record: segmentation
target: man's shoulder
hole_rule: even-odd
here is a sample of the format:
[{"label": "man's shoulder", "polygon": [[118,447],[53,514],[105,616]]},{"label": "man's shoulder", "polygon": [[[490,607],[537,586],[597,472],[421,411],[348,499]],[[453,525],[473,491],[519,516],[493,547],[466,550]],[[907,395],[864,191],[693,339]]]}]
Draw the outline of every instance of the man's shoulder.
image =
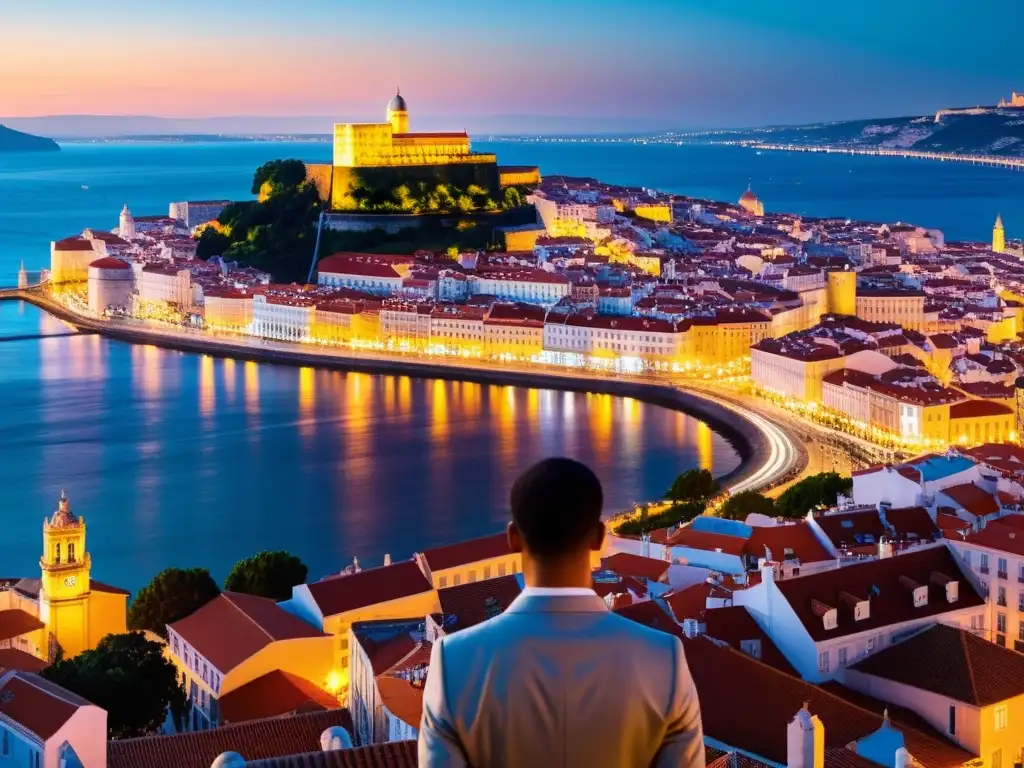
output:
[{"label": "man's shoulder", "polygon": [[607,631],[621,636],[624,641],[668,651],[674,651],[681,643],[678,636],[644,625],[613,612],[609,612],[609,617],[607,621]]}]

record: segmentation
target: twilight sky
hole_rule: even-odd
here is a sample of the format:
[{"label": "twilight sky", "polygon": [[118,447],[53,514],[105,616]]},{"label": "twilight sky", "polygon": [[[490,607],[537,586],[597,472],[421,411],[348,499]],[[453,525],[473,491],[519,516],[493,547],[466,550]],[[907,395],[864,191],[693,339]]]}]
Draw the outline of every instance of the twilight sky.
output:
[{"label": "twilight sky", "polygon": [[1024,25],[1024,1],[984,0],[973,6],[951,0],[860,0],[855,4],[814,0],[651,0],[641,3],[604,0],[377,0],[179,0],[160,4],[139,0],[35,0],[4,3],[0,25],[0,114],[6,118],[64,114],[147,115],[181,118],[243,116],[378,119],[397,84],[409,101],[415,129],[467,127],[471,130],[616,130],[748,125],[928,113],[941,107],[994,102],[1012,90],[1024,91],[1024,62],[1015,36]]}]

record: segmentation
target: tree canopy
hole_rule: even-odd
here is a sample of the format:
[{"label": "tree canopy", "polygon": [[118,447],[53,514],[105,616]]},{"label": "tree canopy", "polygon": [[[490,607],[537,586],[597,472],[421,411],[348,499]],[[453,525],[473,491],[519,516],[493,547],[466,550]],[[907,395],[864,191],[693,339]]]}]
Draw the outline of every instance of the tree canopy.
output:
[{"label": "tree canopy", "polygon": [[251,191],[254,195],[272,195],[281,190],[295,190],[306,181],[306,167],[303,161],[296,159],[270,160],[258,168],[254,175]]},{"label": "tree canopy", "polygon": [[667,498],[675,502],[707,500],[719,491],[719,485],[707,469],[691,469],[679,475],[666,493]]},{"label": "tree canopy", "polygon": [[165,638],[167,634],[166,626],[186,617],[219,595],[220,589],[207,570],[200,568],[183,569],[168,568],[158,574],[151,582],[141,589],[131,604],[128,614],[128,627],[132,630],[149,630]]},{"label": "tree canopy", "polygon": [[775,516],[775,506],[773,500],[756,491],[743,491],[729,497],[722,506],[719,513],[721,517],[734,520],[745,521],[748,515],[756,513],[768,516]]},{"label": "tree canopy", "polygon": [[101,640],[95,649],[85,651],[71,659],[60,660],[42,671],[43,676],[107,711],[108,733],[109,738],[132,738],[154,733],[162,726],[169,710],[179,728],[184,721],[188,706],[186,694],[175,667],[164,655],[162,644],[147,639],[140,631],[124,634],[108,635]]},{"label": "tree canopy", "polygon": [[819,506],[831,506],[836,504],[839,494],[848,495],[852,490],[852,478],[843,477],[833,471],[810,476],[794,484],[779,496],[775,503],[775,514],[789,518],[797,518],[806,515],[808,511]]},{"label": "tree canopy", "polygon": [[622,523],[616,528],[616,533],[627,535],[638,535],[691,521],[705,511],[705,505],[701,502],[689,502],[676,504],[664,511],[653,515],[648,513],[646,506],[642,507],[639,517],[633,518]]},{"label": "tree canopy", "polygon": [[283,601],[291,597],[292,587],[305,582],[308,572],[307,566],[298,558],[285,551],[278,550],[261,552],[235,564],[225,581],[225,591],[239,592]]}]

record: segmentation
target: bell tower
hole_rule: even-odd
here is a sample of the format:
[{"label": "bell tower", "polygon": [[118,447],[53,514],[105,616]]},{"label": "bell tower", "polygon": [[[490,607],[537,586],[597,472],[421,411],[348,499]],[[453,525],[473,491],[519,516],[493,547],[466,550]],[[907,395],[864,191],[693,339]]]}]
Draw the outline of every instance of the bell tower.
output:
[{"label": "bell tower", "polygon": [[56,511],[43,524],[43,553],[40,560],[41,582],[39,597],[41,621],[45,624],[50,635],[63,649],[65,657],[74,656],[88,648],[88,600],[90,592],[90,572],[91,560],[86,548],[86,528],[84,518],[75,516],[66,495],[62,490]]},{"label": "bell tower", "polygon": [[1005,232],[1002,220],[1000,215],[998,215],[993,228],[992,245],[992,251],[996,253],[1005,253]]}]

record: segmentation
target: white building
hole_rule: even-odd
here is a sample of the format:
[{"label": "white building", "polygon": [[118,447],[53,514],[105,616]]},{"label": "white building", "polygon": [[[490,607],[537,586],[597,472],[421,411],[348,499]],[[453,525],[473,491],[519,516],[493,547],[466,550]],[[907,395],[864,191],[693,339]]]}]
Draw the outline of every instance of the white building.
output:
[{"label": "white building", "polygon": [[551,306],[569,294],[571,286],[566,277],[541,269],[519,269],[515,270],[489,271],[469,276],[469,295],[492,295],[502,300],[528,303],[544,306]]},{"label": "white building", "polygon": [[224,200],[216,201],[195,201],[171,202],[169,208],[169,218],[182,221],[190,231],[200,225],[217,219],[223,210],[232,201]]},{"label": "white building", "polygon": [[107,764],[107,712],[79,696],[35,674],[13,670],[0,670],[0,765],[15,768],[63,768],[67,766],[81,766],[85,768],[104,768]]},{"label": "white building", "polygon": [[849,665],[935,622],[968,628],[984,622],[985,602],[961,570],[954,555],[941,543],[893,557],[868,561],[801,577],[776,581],[771,563],[761,568],[761,583],[733,593],[734,605],[743,605],[805,680],[817,683],[836,678]]},{"label": "white building", "polygon": [[310,339],[317,298],[311,295],[286,291],[276,292],[269,291],[252,296],[252,334],[263,338],[288,341],[304,341]]},{"label": "white building", "polygon": [[409,276],[412,263],[411,257],[392,257],[361,254],[338,253],[317,262],[318,285],[340,288],[348,288],[379,296],[397,295],[402,292],[404,278]]},{"label": "white building", "polygon": [[87,280],[89,266],[100,254],[95,250],[93,242],[81,237],[71,237],[51,242],[50,281],[55,284],[74,282],[83,282]]},{"label": "white building", "polygon": [[664,320],[633,317],[596,316],[590,317],[581,313],[559,316],[549,315],[544,326],[544,351],[586,355],[605,354],[610,356],[668,360],[678,357],[685,334],[677,325]]},{"label": "white building", "polygon": [[149,263],[151,264],[136,264],[136,291],[139,302],[164,303],[172,305],[184,313],[190,311],[193,305],[193,290],[190,270],[169,265]]},{"label": "white building", "polygon": [[379,315],[380,335],[381,340],[415,348],[425,348],[430,340],[433,305],[428,303],[414,303],[396,300],[383,301]]},{"label": "white building", "polygon": [[859,505],[888,505],[894,508],[922,506],[934,507],[936,493],[943,488],[982,481],[981,471],[976,462],[955,452],[940,456],[931,453],[900,465],[877,466],[853,472],[853,501]]},{"label": "white building", "polygon": [[119,237],[126,241],[130,241],[135,239],[137,235],[134,219],[126,203],[119,216],[119,222],[118,233]]},{"label": "white building", "polygon": [[985,623],[978,628],[983,637],[1000,645],[1024,652],[1024,515],[1011,515],[988,523],[979,531],[975,531],[962,538],[950,538],[950,545],[960,558],[963,566],[973,574],[987,600],[988,610]]},{"label": "white building", "polygon": [[89,265],[87,285],[89,310],[100,316],[108,309],[126,310],[130,309],[134,285],[134,274],[129,264],[113,257],[105,257],[94,261]]}]

